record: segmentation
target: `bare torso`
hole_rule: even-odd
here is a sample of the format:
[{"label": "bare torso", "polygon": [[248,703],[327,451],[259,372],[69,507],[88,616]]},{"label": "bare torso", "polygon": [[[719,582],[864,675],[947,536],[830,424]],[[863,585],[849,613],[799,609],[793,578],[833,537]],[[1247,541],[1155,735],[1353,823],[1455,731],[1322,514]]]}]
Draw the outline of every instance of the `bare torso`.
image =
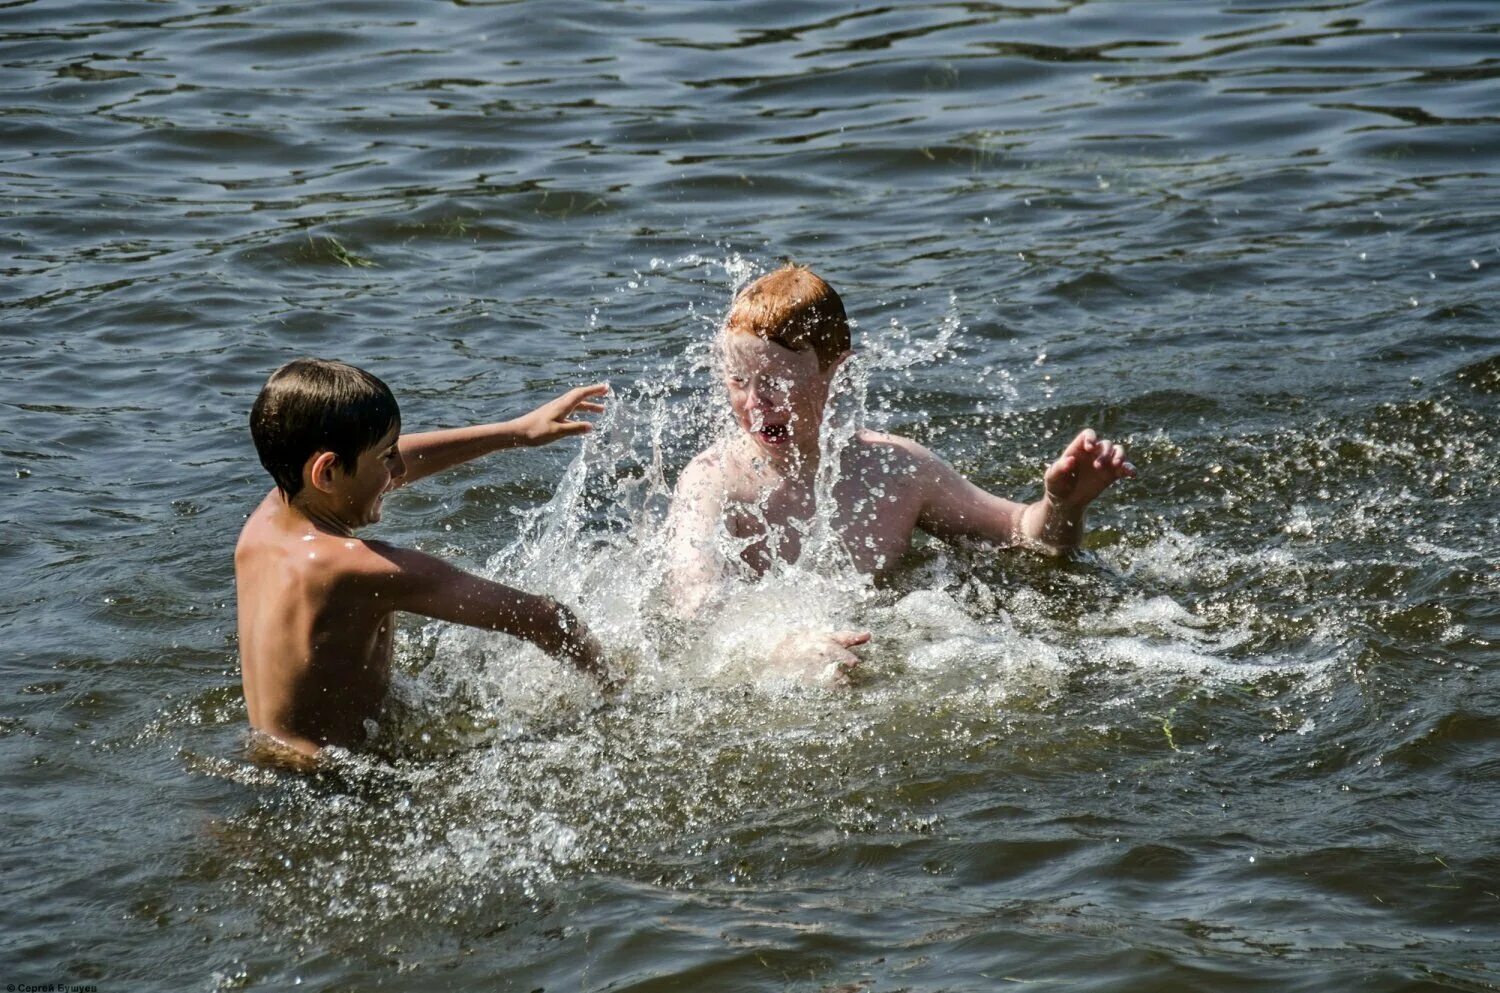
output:
[{"label": "bare torso", "polygon": [[[833,493],[834,506],[830,523],[853,567],[862,573],[879,574],[893,569],[908,550],[924,504],[924,487],[930,478],[923,473],[923,458],[902,439],[872,431],[861,431],[845,449]],[[722,513],[728,534],[744,543],[739,558],[757,574],[762,574],[776,561],[797,562],[815,513],[814,480],[780,474],[760,460],[743,438],[732,438],[701,457],[718,461],[717,482],[723,489]]]},{"label": "bare torso", "polygon": [[388,689],[392,652],[393,613],[382,609],[344,565],[365,545],[359,539],[330,533],[291,508],[273,491],[255,510],[242,530],[235,552],[239,644],[244,691],[252,727],[293,746],[354,745],[366,738],[364,722],[377,716]]}]

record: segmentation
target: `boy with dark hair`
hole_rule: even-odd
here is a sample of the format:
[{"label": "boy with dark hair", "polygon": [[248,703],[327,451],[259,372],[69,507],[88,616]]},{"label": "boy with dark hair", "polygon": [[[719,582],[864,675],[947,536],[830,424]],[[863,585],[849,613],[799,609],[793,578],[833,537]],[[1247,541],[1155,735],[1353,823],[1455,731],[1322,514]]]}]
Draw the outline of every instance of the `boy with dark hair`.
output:
[{"label": "boy with dark hair", "polygon": [[[853,351],[844,305],[832,287],[805,267],[788,266],[761,277],[736,295],[717,340],[731,412],[740,429],[697,455],[679,477],[669,520],[669,581],[681,613],[696,614],[725,579],[736,574],[763,575],[775,560],[796,562],[807,522],[815,516],[814,492],[821,456],[819,434],[836,369]],[[841,451],[831,518],[849,562],[860,572],[874,575],[892,569],[908,549],[917,528],[946,538],[973,537],[1058,555],[1078,546],[1087,506],[1117,479],[1136,475],[1122,447],[1083,430],[1044,473],[1042,498],[1025,505],[985,492],[923,446],[898,435],[861,429]],[[817,681],[840,683],[859,660],[849,649],[870,640],[865,632],[811,633],[788,638],[770,660],[778,667]],[[741,549],[734,560],[722,553],[727,544]]]},{"label": "boy with dark hair", "polygon": [[366,723],[378,714],[389,686],[395,610],[498,631],[528,640],[604,682],[607,676],[600,645],[565,606],[474,576],[427,554],[353,536],[357,529],[379,521],[383,496],[389,490],[502,448],[543,444],[591,430],[591,424],[571,418],[578,411],[601,412],[605,385],[582,386],[513,421],[402,436],[399,408],[388,387],[374,375],[340,362],[299,358],[274,372],[254,403],[250,425],[258,456],[276,484],[243,527],[235,552],[238,628],[243,687],[252,728],[280,745],[311,757],[324,745],[355,746],[367,737]]}]

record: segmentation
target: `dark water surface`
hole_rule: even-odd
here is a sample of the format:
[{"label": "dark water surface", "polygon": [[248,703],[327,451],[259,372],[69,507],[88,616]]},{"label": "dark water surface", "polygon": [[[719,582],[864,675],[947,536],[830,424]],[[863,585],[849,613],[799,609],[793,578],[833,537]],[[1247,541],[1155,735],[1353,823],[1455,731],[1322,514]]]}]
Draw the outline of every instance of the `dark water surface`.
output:
[{"label": "dark water surface", "polygon": [[[1488,0],[947,3],[9,2],[0,3],[0,591],[0,983],[88,982],[115,990],[994,990],[1500,990],[1500,549],[1496,495],[1500,377],[1500,5]],[[579,685],[515,645],[404,623],[400,688],[410,712],[379,756],[351,757],[315,780],[261,770],[244,758],[230,554],[239,523],[266,486],[243,425],[268,370],[309,352],[365,364],[394,384],[409,428],[510,417],[571,384],[609,377],[618,398],[591,444],[500,456],[392,496],[378,533],[564,596],[639,670],[631,697],[596,711]],[[812,264],[842,291],[866,348],[870,418],[929,443],[992,490],[1032,498],[1043,463],[1085,422],[1130,443],[1143,476],[1101,504],[1086,554],[1068,565],[924,546],[893,589],[784,576],[704,646],[670,654],[650,622],[651,544],[665,489],[717,418],[703,346],[735,283],[787,256]],[[719,665],[729,636],[820,611],[850,614],[876,632],[868,683],[845,695],[783,691]]]}]

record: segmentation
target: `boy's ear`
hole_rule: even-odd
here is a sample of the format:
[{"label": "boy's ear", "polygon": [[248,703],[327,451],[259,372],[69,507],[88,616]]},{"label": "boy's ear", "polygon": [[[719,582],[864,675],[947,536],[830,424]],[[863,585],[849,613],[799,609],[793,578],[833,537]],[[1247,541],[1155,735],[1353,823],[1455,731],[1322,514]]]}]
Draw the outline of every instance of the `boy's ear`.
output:
[{"label": "boy's ear", "polygon": [[305,469],[308,484],[322,492],[329,492],[333,489],[334,473],[338,466],[337,456],[332,451],[320,451],[310,458]]}]

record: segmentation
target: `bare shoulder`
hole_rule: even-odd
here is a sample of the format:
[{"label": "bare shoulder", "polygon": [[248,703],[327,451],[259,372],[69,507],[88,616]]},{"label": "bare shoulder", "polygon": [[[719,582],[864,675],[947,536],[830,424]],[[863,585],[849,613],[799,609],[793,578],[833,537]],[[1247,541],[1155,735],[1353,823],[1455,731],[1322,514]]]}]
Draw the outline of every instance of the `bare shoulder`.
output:
[{"label": "bare shoulder", "polygon": [[332,578],[336,577],[358,582],[372,583],[377,587],[399,582],[404,579],[421,577],[442,565],[441,560],[422,552],[374,539],[344,538],[328,536],[330,557],[325,566]]},{"label": "bare shoulder", "polygon": [[895,492],[922,508],[947,494],[962,491],[969,485],[957,471],[938,455],[923,445],[907,437],[892,433],[864,430],[858,437],[860,456],[858,472],[865,486],[896,486]]},{"label": "bare shoulder", "polygon": [[725,470],[726,461],[723,443],[715,443],[697,454],[684,468],[679,478],[679,487],[685,483],[692,484],[717,478],[721,478]]},{"label": "bare shoulder", "polygon": [[675,487],[675,497],[699,501],[724,495],[732,476],[729,456],[725,451],[721,441],[710,446],[694,457],[681,472]]},{"label": "bare shoulder", "polygon": [[354,586],[380,590],[430,557],[379,541],[339,535],[311,528],[305,521],[290,521],[280,517],[275,507],[261,506],[246,523],[236,548],[236,565],[252,583],[259,578],[285,589],[300,588],[312,595],[336,595]]},{"label": "bare shoulder", "polygon": [[860,431],[857,438],[861,453],[868,457],[877,459],[892,469],[918,470],[946,466],[945,462],[928,448],[913,440],[897,434],[864,429]]},{"label": "bare shoulder", "polygon": [[235,552],[237,561],[252,556],[266,545],[273,543],[276,530],[275,525],[275,516],[279,503],[277,491],[272,489],[247,517],[237,540]]}]

